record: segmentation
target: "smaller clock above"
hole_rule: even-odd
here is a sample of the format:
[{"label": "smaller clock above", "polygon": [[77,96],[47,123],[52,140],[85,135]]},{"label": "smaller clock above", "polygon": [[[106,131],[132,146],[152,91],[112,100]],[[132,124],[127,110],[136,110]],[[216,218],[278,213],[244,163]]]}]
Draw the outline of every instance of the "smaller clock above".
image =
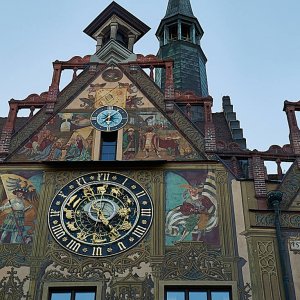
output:
[{"label": "smaller clock above", "polygon": [[128,120],[128,113],[123,108],[116,106],[102,106],[94,111],[91,116],[91,122],[92,126],[98,130],[107,132],[116,131],[120,129],[125,126]]}]

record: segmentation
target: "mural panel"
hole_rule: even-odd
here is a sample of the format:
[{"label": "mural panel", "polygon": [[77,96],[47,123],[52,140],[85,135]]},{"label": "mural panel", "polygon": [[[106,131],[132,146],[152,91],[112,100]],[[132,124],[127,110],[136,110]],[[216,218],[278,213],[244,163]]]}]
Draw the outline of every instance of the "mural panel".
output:
[{"label": "mural panel", "polygon": [[216,195],[215,171],[199,170],[186,170],[184,171],[169,171],[165,173],[166,189],[166,214],[165,235],[166,245],[170,246],[182,241],[202,241],[214,248],[220,248],[220,243],[218,219],[218,207]]},{"label": "mural panel", "polygon": [[183,160],[196,158],[196,153],[186,140],[182,136],[161,113],[152,108],[145,108],[138,111],[130,110],[129,113],[129,119],[128,123],[125,127],[123,137],[123,160],[131,160],[135,159],[140,160],[144,159],[155,160],[159,159],[170,160]]},{"label": "mural panel", "polygon": [[[92,83],[79,94],[70,104],[54,117],[19,150],[13,160],[29,161],[80,161],[99,160],[99,152],[100,132],[91,125],[91,114],[100,107],[107,106],[117,106],[126,110],[129,117],[127,124],[120,132],[117,142],[122,144],[122,160],[151,160],[155,159],[172,160],[192,160],[197,158],[196,151],[163,115],[119,69],[112,68],[106,70]],[[110,114],[99,121],[106,125],[113,120],[117,112]]]},{"label": "mural panel", "polygon": [[28,172],[21,172],[0,174],[1,182],[3,193],[0,202],[0,244],[7,243],[13,243],[11,244],[21,243],[28,244],[32,242],[36,221],[37,211],[39,203],[39,196],[42,184],[42,172],[26,171]]}]

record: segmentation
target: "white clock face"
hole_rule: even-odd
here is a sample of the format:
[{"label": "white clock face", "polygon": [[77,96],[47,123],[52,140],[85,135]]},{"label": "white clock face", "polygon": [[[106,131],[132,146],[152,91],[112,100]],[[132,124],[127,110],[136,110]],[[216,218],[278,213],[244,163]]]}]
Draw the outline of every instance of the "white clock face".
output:
[{"label": "white clock face", "polygon": [[120,129],[124,126],[125,126],[128,120],[128,115],[126,111],[122,108],[117,106],[103,106],[94,111],[91,116],[91,122],[92,126],[98,130],[103,131],[115,131]]}]

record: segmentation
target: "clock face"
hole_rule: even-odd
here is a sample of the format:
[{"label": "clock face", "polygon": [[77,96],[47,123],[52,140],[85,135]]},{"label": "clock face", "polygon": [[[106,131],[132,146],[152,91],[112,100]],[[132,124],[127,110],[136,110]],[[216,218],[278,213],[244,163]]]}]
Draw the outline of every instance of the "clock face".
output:
[{"label": "clock face", "polygon": [[48,223],[51,234],[58,243],[69,251],[79,255],[94,257],[104,257],[119,254],[137,245],[146,235],[151,225],[153,216],[153,206],[151,198],[143,187],[133,179],[118,173],[100,172],[87,174],[75,179],[62,188],[56,195],[52,201],[48,215]]},{"label": "clock face", "polygon": [[93,112],[91,116],[91,122],[92,126],[98,130],[105,131],[114,131],[118,130],[124,126],[125,126],[128,120],[128,115],[126,111],[122,108],[117,106],[102,106]]}]

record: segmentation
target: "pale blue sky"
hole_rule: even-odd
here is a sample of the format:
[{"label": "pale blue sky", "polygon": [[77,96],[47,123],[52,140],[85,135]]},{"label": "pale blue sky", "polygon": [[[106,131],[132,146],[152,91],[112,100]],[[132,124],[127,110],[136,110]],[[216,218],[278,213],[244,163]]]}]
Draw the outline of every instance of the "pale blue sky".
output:
[{"label": "pale blue sky", "polygon": [[[300,0],[191,0],[194,13],[199,20],[205,32],[202,42],[202,47],[208,59],[207,67],[209,91],[214,99],[213,112],[221,111],[221,99],[224,94],[230,96],[247,141],[248,148],[264,151],[272,144],[284,145],[289,142],[286,116],[282,109],[284,100],[296,101],[300,99]],[[40,93],[48,89],[52,76],[52,62],[56,60],[67,60],[76,55],[94,54],[96,42],[82,32],[86,27],[111,1],[107,0],[47,0],[3,0],[0,4],[0,33],[1,41],[0,52],[1,62],[0,83],[0,116],[6,116],[8,111],[7,101],[11,98],[23,99],[32,93]],[[153,29],[135,46],[135,53],[156,54],[159,46],[154,34],[166,11],[167,0],[117,0],[118,3],[143,21]]]}]

